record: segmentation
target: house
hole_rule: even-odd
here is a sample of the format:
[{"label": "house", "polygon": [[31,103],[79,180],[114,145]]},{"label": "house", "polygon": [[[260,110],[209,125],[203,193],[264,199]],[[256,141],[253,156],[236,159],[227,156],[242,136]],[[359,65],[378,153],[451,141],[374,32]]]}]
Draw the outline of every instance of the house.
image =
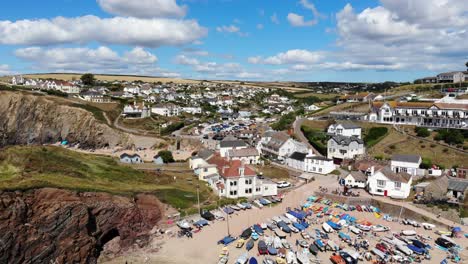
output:
[{"label": "house", "polygon": [[344,179],[344,181],[345,185],[351,188],[366,188],[367,182],[367,175],[365,174],[361,171],[351,171]]},{"label": "house", "polygon": [[180,111],[183,112],[195,115],[196,114],[201,114],[202,112],[202,111],[201,107],[182,107]]},{"label": "house", "polygon": [[286,160],[286,165],[290,167],[301,171],[322,174],[328,174],[337,169],[332,160],[325,157],[313,155],[311,150],[307,153],[295,152],[290,155]]},{"label": "house", "polygon": [[158,115],[163,116],[169,117],[174,116],[178,116],[180,113],[180,108],[174,104],[170,103],[168,104],[158,104],[152,107],[151,112]]},{"label": "house", "polygon": [[305,107],[305,111],[309,111],[309,112],[313,111],[317,111],[317,110],[321,109],[321,108],[313,104]]},{"label": "house", "polygon": [[328,140],[327,145],[328,152],[327,153],[327,158],[332,159],[336,159],[336,163],[346,159],[354,159],[365,154],[365,149],[363,140],[359,138],[354,136],[350,137],[347,137],[339,135],[336,135]]},{"label": "house", "polygon": [[456,201],[463,201],[467,194],[468,188],[468,180],[464,179],[454,178],[449,178],[448,181],[447,193],[447,197],[451,200]]},{"label": "house", "polygon": [[452,71],[454,72],[449,72],[441,73],[436,76],[437,78],[437,82],[440,83],[457,83],[464,82],[465,80],[465,76],[464,72],[458,71]]},{"label": "house", "polygon": [[81,93],[80,96],[83,100],[94,103],[110,103],[111,101],[111,99],[104,96],[102,93],[94,91],[86,91],[88,92]]},{"label": "house", "polygon": [[264,137],[260,141],[259,145],[260,151],[262,155],[266,156],[280,160],[284,160],[294,152],[308,153],[308,149],[306,145],[291,138],[284,132],[276,132],[270,131],[265,133]]},{"label": "house", "polygon": [[421,174],[421,170],[419,168],[421,164],[422,160],[420,156],[418,155],[398,154],[396,154],[392,156],[390,165],[391,165],[392,172],[393,171],[397,173],[400,172],[405,172],[413,176],[420,175],[424,175],[424,171],[423,170]]},{"label": "house", "polygon": [[227,157],[228,155],[228,151],[236,149],[240,149],[247,148],[247,144],[244,141],[235,139],[235,138],[230,137],[223,138],[225,139],[221,141],[219,146],[220,152],[221,157]]},{"label": "house", "polygon": [[25,82],[25,80],[23,76],[21,75],[19,76],[13,76],[11,80],[11,84],[14,85],[23,85]]},{"label": "house", "polygon": [[164,163],[164,162],[161,156],[157,155],[153,157],[153,163],[157,165],[163,165]]},{"label": "house", "polygon": [[64,93],[71,94],[79,94],[80,92],[80,88],[69,82],[65,81],[52,81],[56,84],[55,89],[60,91]]},{"label": "house", "polygon": [[137,86],[126,86],[128,87],[124,87],[123,91],[126,93],[133,94],[140,94],[140,88]]},{"label": "house", "polygon": [[392,171],[390,167],[387,166],[375,172],[373,166],[367,180],[367,186],[369,193],[375,195],[379,195],[391,197],[397,199],[405,199],[409,196],[411,189],[412,179],[412,175],[405,172],[396,172]]},{"label": "house", "polygon": [[142,104],[137,104],[135,100],[132,106],[132,104],[125,105],[123,110],[122,115],[123,116],[127,118],[146,118],[151,116],[151,114],[150,110],[144,103]]},{"label": "house", "polygon": [[343,136],[350,137],[354,136],[358,138],[361,138],[362,128],[359,126],[352,123],[335,123],[337,124],[332,124],[328,127],[327,132],[328,135],[332,136],[339,135]]},{"label": "house", "polygon": [[258,164],[260,159],[259,151],[255,148],[251,147],[250,148],[232,149],[228,150],[227,155],[228,159],[231,160],[239,160],[243,162],[245,164]]},{"label": "house", "polygon": [[213,186],[220,196],[233,199],[244,197],[269,196],[277,195],[277,188],[276,183],[266,180],[259,179],[255,171],[250,167],[244,164],[239,160],[228,160],[223,158],[218,155],[215,155],[208,160],[208,163],[216,165],[220,178],[218,182]]},{"label": "house", "polygon": [[132,164],[139,163],[143,163],[143,161],[139,155],[137,154],[130,154],[124,153],[120,155],[120,162],[125,163]]},{"label": "house", "polygon": [[468,168],[463,166],[456,168],[456,176],[457,178],[468,179]]}]

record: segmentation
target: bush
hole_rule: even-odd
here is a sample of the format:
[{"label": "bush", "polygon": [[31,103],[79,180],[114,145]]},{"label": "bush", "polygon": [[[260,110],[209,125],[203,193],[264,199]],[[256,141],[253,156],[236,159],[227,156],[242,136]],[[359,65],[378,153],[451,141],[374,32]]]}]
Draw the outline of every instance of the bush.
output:
[{"label": "bush", "polygon": [[370,129],[367,134],[363,139],[367,147],[370,147],[376,144],[386,136],[388,132],[388,128],[384,127],[374,127]]},{"label": "bush", "polygon": [[436,147],[436,144],[430,144],[431,149],[432,148]]},{"label": "bush", "polygon": [[460,130],[454,129],[443,129],[438,131],[438,133],[435,138],[437,140],[442,140],[446,143],[451,145],[462,144],[464,143],[464,139],[465,139],[464,135]]},{"label": "bush", "polygon": [[171,151],[166,150],[162,150],[158,152],[158,154],[162,159],[164,163],[170,163],[174,162],[174,159]]},{"label": "bush", "polygon": [[444,148],[443,151],[445,153],[447,153],[449,151],[448,148]]},{"label": "bush", "polygon": [[396,148],[396,146],[395,145],[391,145],[389,148],[393,150],[397,149]]},{"label": "bush", "polygon": [[422,164],[421,162],[420,168],[425,169],[430,169],[432,167],[432,163],[431,159],[427,158],[424,158],[423,156],[422,160]]},{"label": "bush", "polygon": [[426,137],[430,136],[430,132],[427,128],[423,127],[415,127],[415,131],[417,135],[417,136],[422,137]]},{"label": "bush", "polygon": [[274,130],[280,131],[289,129],[292,125],[296,118],[296,114],[293,112],[281,116],[281,117],[279,121],[275,123],[271,126]]},{"label": "bush", "polygon": [[306,126],[302,126],[301,129],[304,135],[308,140],[311,145],[319,152],[323,155],[327,155],[327,142],[328,138],[326,134],[322,131],[314,129],[311,128]]},{"label": "bush", "polygon": [[163,135],[167,135],[184,127],[184,123],[182,122],[177,122],[169,125],[165,128],[161,130],[161,134]]},{"label": "bush", "polygon": [[374,159],[379,160],[384,160],[384,156],[382,155],[376,155],[375,154]]}]

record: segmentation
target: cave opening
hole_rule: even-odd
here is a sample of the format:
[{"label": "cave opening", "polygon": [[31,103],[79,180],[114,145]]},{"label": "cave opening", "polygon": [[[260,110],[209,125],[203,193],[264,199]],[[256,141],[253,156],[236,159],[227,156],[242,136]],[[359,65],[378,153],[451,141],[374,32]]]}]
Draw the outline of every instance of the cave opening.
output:
[{"label": "cave opening", "polygon": [[96,257],[99,257],[104,248],[105,244],[114,239],[115,238],[120,236],[119,232],[117,228],[112,228],[101,236],[98,240],[96,246]]}]

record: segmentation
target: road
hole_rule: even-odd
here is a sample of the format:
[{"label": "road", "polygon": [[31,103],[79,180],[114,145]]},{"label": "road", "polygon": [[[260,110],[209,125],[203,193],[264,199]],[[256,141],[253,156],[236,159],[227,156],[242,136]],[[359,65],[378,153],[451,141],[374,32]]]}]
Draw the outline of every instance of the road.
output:
[{"label": "road", "polygon": [[299,118],[294,121],[293,126],[294,134],[298,140],[305,144],[311,149],[312,149],[313,153],[318,156],[324,156],[316,150],[310,143],[301,130],[301,127],[304,121],[308,119],[303,118]]}]

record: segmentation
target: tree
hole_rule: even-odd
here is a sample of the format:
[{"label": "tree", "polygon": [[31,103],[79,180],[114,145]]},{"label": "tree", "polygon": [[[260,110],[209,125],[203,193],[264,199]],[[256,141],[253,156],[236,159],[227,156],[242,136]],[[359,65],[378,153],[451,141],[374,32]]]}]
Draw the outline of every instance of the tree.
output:
[{"label": "tree", "polygon": [[162,150],[158,152],[158,154],[162,159],[164,163],[170,163],[174,162],[174,159],[171,151],[166,150]]},{"label": "tree", "polygon": [[426,137],[430,136],[430,132],[427,128],[423,127],[415,127],[415,131],[417,134],[417,136],[422,137]]},{"label": "tree", "polygon": [[81,78],[80,78],[84,85],[86,85],[90,86],[94,84],[95,80],[95,78],[93,74],[89,73],[82,75]]},{"label": "tree", "polygon": [[465,65],[467,68],[468,71],[468,60],[465,64]]}]

